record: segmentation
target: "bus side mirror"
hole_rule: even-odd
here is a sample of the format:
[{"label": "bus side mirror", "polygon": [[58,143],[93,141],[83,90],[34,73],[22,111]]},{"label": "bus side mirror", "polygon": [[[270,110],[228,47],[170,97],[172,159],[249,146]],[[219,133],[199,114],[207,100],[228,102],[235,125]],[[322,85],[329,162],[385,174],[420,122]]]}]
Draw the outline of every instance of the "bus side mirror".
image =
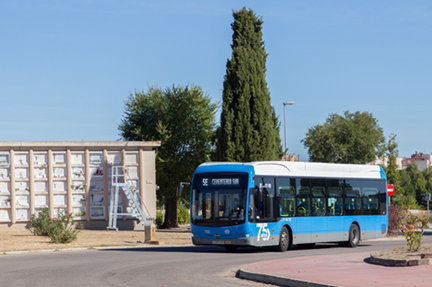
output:
[{"label": "bus side mirror", "polygon": [[181,197],[182,193],[182,191],[185,185],[189,185],[190,187],[190,183],[188,182],[181,182],[177,187],[176,193],[177,197]]}]

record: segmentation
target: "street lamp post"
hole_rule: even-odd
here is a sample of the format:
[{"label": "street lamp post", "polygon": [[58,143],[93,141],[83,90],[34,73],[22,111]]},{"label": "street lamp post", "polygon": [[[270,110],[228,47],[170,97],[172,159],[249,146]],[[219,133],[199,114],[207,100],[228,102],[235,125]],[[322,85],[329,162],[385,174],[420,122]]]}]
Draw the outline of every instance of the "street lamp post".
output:
[{"label": "street lamp post", "polygon": [[287,148],[286,141],[287,143],[286,128],[286,105],[292,105],[296,104],[292,101],[286,101],[288,102],[283,102],[284,108],[284,128],[285,126],[284,130],[285,144],[284,155],[286,161],[286,152]]}]

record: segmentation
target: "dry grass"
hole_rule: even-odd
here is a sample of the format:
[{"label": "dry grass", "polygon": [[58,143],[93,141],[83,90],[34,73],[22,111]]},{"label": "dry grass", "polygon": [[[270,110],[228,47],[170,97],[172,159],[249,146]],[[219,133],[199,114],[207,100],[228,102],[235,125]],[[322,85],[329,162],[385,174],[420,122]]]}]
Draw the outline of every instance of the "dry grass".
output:
[{"label": "dry grass", "polygon": [[[28,231],[0,231],[0,254],[3,253],[13,251],[33,250],[56,249],[79,248],[106,247],[109,246],[151,246],[148,244],[143,244],[144,240],[144,231],[121,231],[117,232],[113,231],[102,231],[84,230],[78,234],[78,239],[72,243],[64,244],[60,244],[50,243],[50,239],[47,237],[33,235]],[[156,240],[159,241],[165,245],[186,245],[191,244],[191,234],[188,232],[176,233],[178,232],[156,232]]]}]

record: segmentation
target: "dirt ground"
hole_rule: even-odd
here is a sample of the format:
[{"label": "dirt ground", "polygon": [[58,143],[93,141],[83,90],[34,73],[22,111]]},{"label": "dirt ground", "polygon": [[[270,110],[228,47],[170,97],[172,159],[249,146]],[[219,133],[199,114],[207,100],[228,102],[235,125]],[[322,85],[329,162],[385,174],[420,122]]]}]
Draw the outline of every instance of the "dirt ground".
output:
[{"label": "dirt ground", "polygon": [[422,244],[419,250],[415,252],[411,252],[408,247],[401,247],[383,250],[372,254],[374,257],[383,259],[402,260],[421,259],[421,254],[432,254],[432,244]]},{"label": "dirt ground", "polygon": [[[32,235],[29,231],[0,231],[0,255],[12,251],[35,250],[51,249],[84,248],[118,246],[151,246],[150,244],[144,243],[144,231],[121,231],[117,232],[113,231],[105,231],[83,230],[78,235],[78,239],[72,243],[64,244],[59,244],[51,243],[48,237]],[[192,244],[191,233],[182,231],[184,232],[156,232],[156,240],[159,241],[160,245],[187,245]]]}]

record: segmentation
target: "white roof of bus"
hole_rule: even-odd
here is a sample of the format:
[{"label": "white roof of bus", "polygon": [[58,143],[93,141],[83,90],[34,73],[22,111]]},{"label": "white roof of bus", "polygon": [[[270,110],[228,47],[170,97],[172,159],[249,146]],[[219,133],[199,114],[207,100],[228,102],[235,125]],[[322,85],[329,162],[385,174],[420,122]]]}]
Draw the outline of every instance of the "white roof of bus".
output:
[{"label": "white roof of bus", "polygon": [[[295,162],[273,161],[260,161],[262,162],[240,163],[231,163],[234,164],[241,164],[253,166],[256,175],[269,176],[288,176],[311,177],[322,177],[345,178],[381,178],[381,170],[380,166],[367,165],[347,164],[318,163],[308,162]],[[212,163],[206,163],[202,165],[227,164],[232,164],[225,162],[217,162]]]}]

